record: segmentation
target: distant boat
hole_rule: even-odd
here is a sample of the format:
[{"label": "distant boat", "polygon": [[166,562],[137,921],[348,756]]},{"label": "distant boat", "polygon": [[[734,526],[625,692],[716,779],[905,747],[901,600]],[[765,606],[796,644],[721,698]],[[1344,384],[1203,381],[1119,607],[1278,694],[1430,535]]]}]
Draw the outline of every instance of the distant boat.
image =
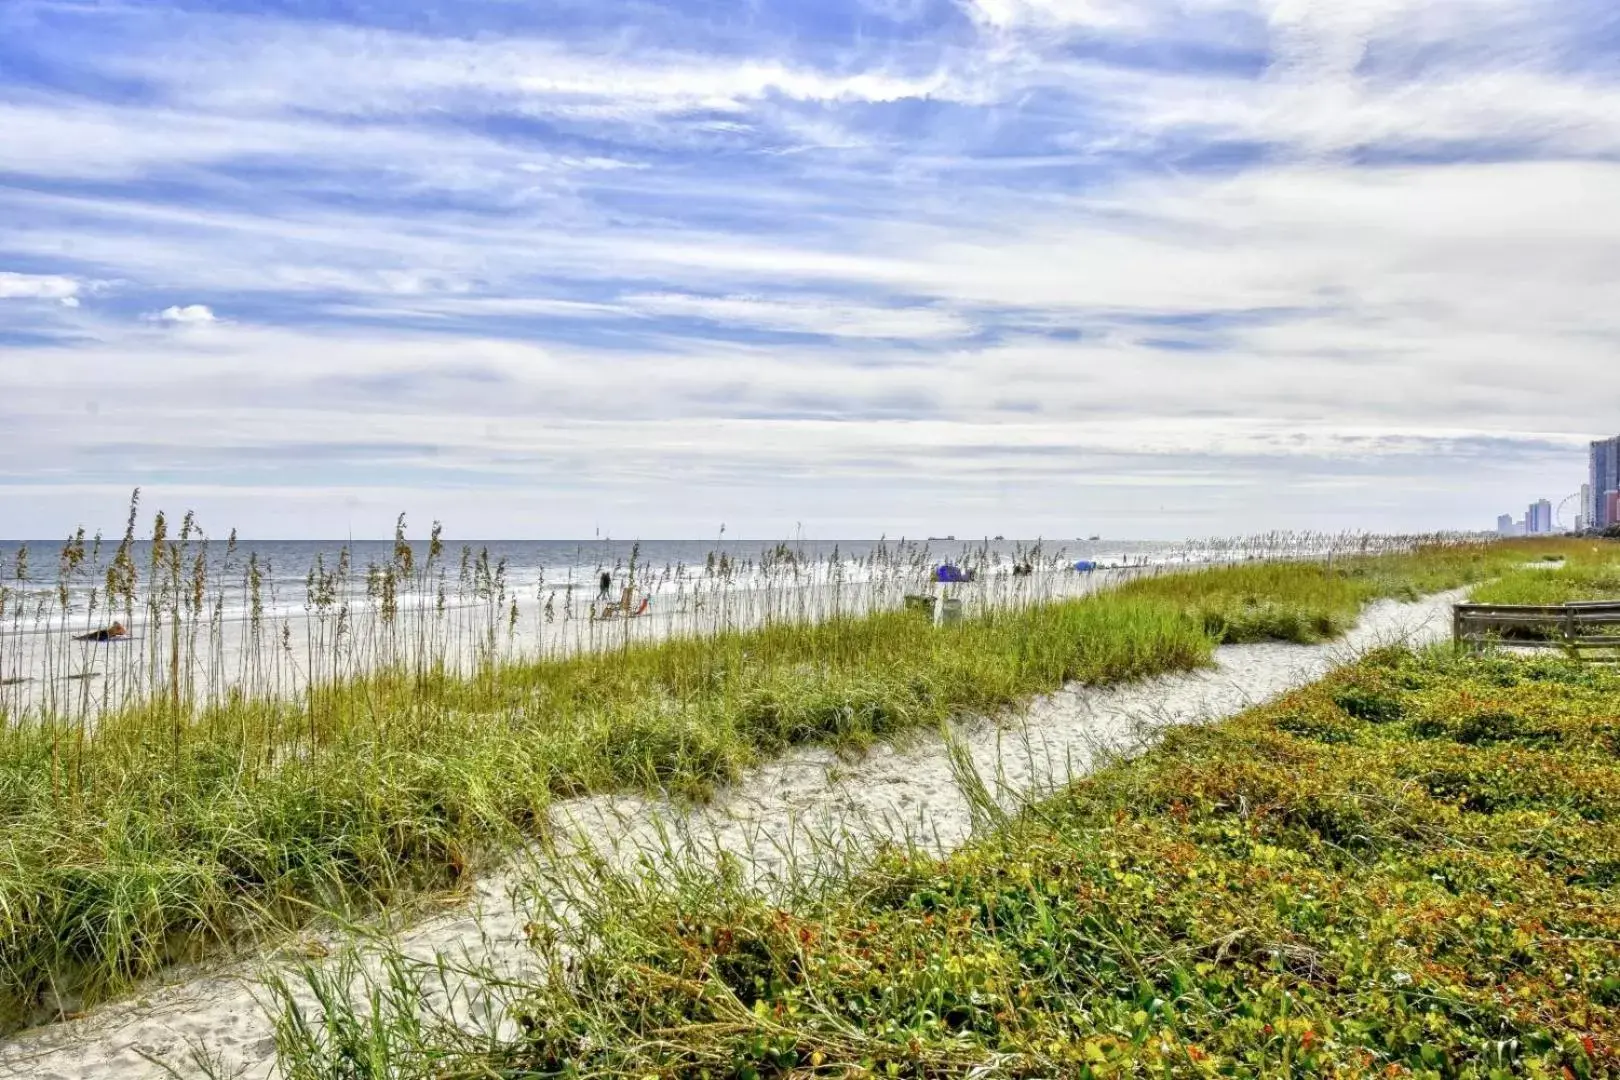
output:
[{"label": "distant boat", "polygon": [[992,538],[995,541],[999,542],[1005,540],[1004,536],[999,534]]},{"label": "distant boat", "polygon": [[1100,542],[1100,535],[1093,535],[1087,538],[1088,542]]},{"label": "distant boat", "polygon": [[932,536],[928,538],[930,542],[938,542],[942,541],[949,542],[953,542],[957,539],[953,534],[948,536],[940,537],[934,537]]}]

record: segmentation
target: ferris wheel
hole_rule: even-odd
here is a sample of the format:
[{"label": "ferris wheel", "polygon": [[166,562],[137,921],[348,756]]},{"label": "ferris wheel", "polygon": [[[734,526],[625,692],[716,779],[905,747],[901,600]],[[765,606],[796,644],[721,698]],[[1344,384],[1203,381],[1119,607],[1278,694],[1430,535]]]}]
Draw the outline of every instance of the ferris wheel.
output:
[{"label": "ferris wheel", "polygon": [[1585,508],[1581,506],[1581,494],[1577,492],[1567,496],[1558,503],[1555,515],[1555,529],[1560,532],[1569,532],[1574,530],[1577,519],[1584,517]]}]

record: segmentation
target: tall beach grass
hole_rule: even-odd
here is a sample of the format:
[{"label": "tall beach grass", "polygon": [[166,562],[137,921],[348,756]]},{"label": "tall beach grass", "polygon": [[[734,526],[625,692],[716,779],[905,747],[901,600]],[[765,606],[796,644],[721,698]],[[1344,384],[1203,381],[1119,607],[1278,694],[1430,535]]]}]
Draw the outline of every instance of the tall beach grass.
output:
[{"label": "tall beach grass", "polygon": [[1516,568],[1475,588],[1470,597],[1476,603],[1510,605],[1555,605],[1573,601],[1620,600],[1620,544],[1612,540],[1584,539],[1564,543],[1545,553],[1542,559]]},{"label": "tall beach grass", "polygon": [[[67,650],[81,649],[69,631],[120,613],[142,628],[127,657],[145,694],[32,698],[0,727],[0,1029],[38,1022],[115,994],[165,965],[296,926],[318,911],[365,912],[462,883],[482,863],[543,830],[552,800],[596,791],[659,790],[700,798],[764,756],[807,741],[858,745],[965,713],[988,713],[1069,682],[1102,683],[1203,666],[1220,641],[1317,640],[1345,627],[1365,600],[1469,584],[1533,556],[1539,546],[1363,538],[1307,564],[1233,566],[1153,577],[1090,597],[1036,548],[1037,575],[992,575],[960,591],[970,617],[947,627],[898,608],[906,592],[922,588],[931,563],[919,548],[880,548],[857,584],[778,547],[761,555],[750,599],[722,587],[739,573],[726,557],[710,560],[683,601],[691,620],[640,639],[632,621],[580,618],[537,596],[527,615],[514,603],[501,566],[471,551],[452,559],[436,530],[419,554],[400,532],[389,565],[358,570],[343,557],[309,568],[304,629],[259,614],[257,557],[227,541],[227,559],[211,559],[192,520],[172,532],[160,519],[139,562],[131,523],[82,611],[67,587],[95,566],[95,542],[78,535],[63,549],[55,591],[14,572],[8,611],[14,635],[42,623]],[[242,572],[241,650],[227,663],[219,566]],[[509,647],[521,618],[555,634],[526,651]]]}]

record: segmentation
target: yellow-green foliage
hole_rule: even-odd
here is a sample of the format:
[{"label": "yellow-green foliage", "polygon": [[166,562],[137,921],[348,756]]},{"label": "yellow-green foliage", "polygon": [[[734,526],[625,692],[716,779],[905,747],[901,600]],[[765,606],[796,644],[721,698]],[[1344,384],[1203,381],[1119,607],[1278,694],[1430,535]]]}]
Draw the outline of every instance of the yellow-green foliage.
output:
[{"label": "yellow-green foliage", "polygon": [[1216,640],[1316,640],[1350,624],[1361,600],[1461,584],[1532,556],[1533,546],[1463,545],[1321,565],[1242,566],[1158,579],[1091,599],[1008,612],[938,630],[913,615],[893,613],[639,646],[563,661],[490,667],[471,677],[391,670],[318,690],[297,701],[241,700],[196,714],[163,702],[93,722],[0,724],[0,1029],[47,1016],[53,988],[68,1002],[99,998],[170,962],[246,932],[298,924],[314,906],[360,911],[462,880],[472,863],[540,830],[549,801],[560,796],[625,789],[664,790],[700,797],[761,756],[807,740],[859,744],[965,712],[989,711],[1071,681],[1102,683],[1206,665]]},{"label": "yellow-green foliage", "polygon": [[1363,604],[1376,599],[1412,600],[1422,595],[1462,587],[1505,573],[1531,559],[1562,552],[1566,545],[1552,540],[1498,544],[1436,545],[1402,556],[1349,556],[1323,562],[1261,562],[1136,581],[1123,588],[1124,595],[1168,601],[1199,619],[1216,639],[1231,643],[1277,640],[1310,643],[1332,639],[1352,626]]},{"label": "yellow-green foliage", "polygon": [[1479,603],[1500,604],[1553,605],[1573,601],[1620,599],[1620,544],[1612,541],[1588,540],[1561,544],[1556,553],[1565,556],[1562,562],[1523,566],[1474,590],[1471,599]]},{"label": "yellow-green foliage", "polygon": [[779,909],[726,873],[659,880],[605,876],[576,933],[560,941],[556,979],[531,986],[522,1015],[524,1034],[493,1047],[403,1032],[392,1017],[369,1029],[377,1044],[358,1048],[343,1025],[301,1029],[284,1043],[286,1068],[299,1080],[339,1077],[360,1050],[392,1063],[393,1075],[748,1077],[778,1076],[1257,1077],[1606,1077],[1620,1072],[1620,677],[1553,659],[1520,662],[1388,651],[1226,724],[1181,729],[1140,760],[1108,769],[947,859],[897,853],[830,894]]}]

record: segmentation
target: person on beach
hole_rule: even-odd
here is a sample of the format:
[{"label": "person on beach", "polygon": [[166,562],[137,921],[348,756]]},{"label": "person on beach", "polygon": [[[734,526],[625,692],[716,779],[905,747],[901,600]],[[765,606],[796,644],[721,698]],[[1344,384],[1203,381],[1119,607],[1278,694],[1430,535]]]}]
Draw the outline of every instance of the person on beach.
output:
[{"label": "person on beach", "polygon": [[127,637],[127,630],[120,622],[114,622],[110,627],[102,628],[77,636],[76,640],[88,642],[106,642],[121,639]]},{"label": "person on beach", "polygon": [[599,579],[599,591],[598,600],[600,601],[608,599],[612,585],[612,574],[605,570],[601,572]]}]

